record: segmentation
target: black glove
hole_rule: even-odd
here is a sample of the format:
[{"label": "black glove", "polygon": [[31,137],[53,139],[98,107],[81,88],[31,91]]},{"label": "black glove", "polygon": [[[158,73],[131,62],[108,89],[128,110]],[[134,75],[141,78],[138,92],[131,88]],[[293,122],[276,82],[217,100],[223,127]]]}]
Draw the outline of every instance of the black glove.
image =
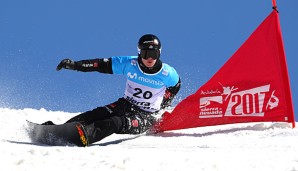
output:
[{"label": "black glove", "polygon": [[75,65],[76,65],[74,61],[70,59],[63,59],[59,64],[56,69],[58,71],[59,71],[63,68],[66,69],[75,70],[76,69]]}]

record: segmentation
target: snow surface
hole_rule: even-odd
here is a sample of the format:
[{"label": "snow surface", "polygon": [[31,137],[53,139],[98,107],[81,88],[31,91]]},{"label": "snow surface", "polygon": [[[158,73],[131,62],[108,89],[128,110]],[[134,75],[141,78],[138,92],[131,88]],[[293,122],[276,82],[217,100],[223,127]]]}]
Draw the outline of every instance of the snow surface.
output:
[{"label": "snow surface", "polygon": [[117,170],[140,171],[144,170],[153,171],[177,170],[181,171],[196,170],[196,171],[205,170],[209,171],[216,170],[222,170],[226,171],[237,170],[262,170],[291,171],[298,170],[298,128],[292,129],[290,124],[284,123],[258,123],[236,124],[219,126],[205,127],[167,132],[154,135],[119,135],[115,134],[95,144],[88,147],[62,146],[49,146],[32,144],[26,134],[26,119],[38,123],[51,120],[58,124],[63,122],[77,114],[58,111],[53,111],[30,109],[17,110],[4,108],[0,108],[0,131],[1,139],[0,143],[1,166],[2,170],[11,170],[15,171],[20,170],[69,170],[73,171],[80,170]]}]

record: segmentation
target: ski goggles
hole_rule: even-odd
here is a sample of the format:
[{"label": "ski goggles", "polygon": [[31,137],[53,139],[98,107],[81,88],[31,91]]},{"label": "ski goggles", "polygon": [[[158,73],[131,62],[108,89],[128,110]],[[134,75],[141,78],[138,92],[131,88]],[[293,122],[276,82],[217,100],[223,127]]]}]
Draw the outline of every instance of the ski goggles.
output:
[{"label": "ski goggles", "polygon": [[140,50],[140,57],[144,59],[148,59],[150,58],[154,59],[158,59],[160,55],[160,51],[155,49],[151,49],[149,50]]}]

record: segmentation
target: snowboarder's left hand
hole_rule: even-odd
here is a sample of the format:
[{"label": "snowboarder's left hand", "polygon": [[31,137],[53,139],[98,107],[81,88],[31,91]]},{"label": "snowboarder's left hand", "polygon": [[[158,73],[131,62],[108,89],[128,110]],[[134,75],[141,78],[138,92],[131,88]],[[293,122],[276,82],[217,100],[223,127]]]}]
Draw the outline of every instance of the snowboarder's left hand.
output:
[{"label": "snowboarder's left hand", "polygon": [[59,64],[56,69],[58,71],[59,71],[63,68],[66,69],[75,70],[75,62],[73,60],[69,59],[63,59]]}]

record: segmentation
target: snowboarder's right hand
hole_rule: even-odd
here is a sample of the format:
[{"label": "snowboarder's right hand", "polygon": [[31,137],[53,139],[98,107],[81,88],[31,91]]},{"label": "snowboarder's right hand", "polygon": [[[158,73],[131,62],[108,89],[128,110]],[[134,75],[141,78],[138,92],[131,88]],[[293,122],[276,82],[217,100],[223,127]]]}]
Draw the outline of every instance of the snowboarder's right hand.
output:
[{"label": "snowboarder's right hand", "polygon": [[58,71],[59,71],[63,68],[66,69],[75,70],[75,62],[73,60],[69,59],[63,59],[59,64],[56,69]]}]

